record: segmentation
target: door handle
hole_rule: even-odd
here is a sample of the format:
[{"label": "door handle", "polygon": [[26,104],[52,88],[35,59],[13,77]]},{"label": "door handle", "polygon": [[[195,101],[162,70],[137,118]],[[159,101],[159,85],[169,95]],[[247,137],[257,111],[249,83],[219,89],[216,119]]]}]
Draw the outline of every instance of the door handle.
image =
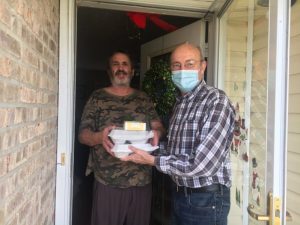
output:
[{"label": "door handle", "polygon": [[248,214],[253,218],[259,221],[269,221],[270,219],[271,218],[267,215],[261,215],[254,212],[253,209],[255,208],[254,205],[250,204],[249,204],[247,208]]},{"label": "door handle", "polygon": [[[278,198],[273,198],[273,197],[272,193],[269,193],[268,196],[268,207],[267,209],[268,215],[262,215],[255,212],[254,211],[255,207],[253,204],[249,204],[247,208],[248,214],[253,218],[256,220],[261,221],[265,221],[269,222],[266,224],[272,224],[272,219],[271,212],[274,211],[274,221],[273,221],[275,225],[280,225],[280,199]],[[292,221],[292,217],[290,213],[287,210],[286,212],[286,221]]]},{"label": "door handle", "polygon": [[[261,221],[266,221],[268,225],[273,223],[271,223],[272,218],[271,213],[273,209],[274,205],[273,204],[273,196],[272,192],[270,192],[268,193],[267,202],[267,215],[261,215],[255,212],[254,213],[255,206],[253,204],[249,204],[247,208],[248,214],[253,218],[256,220]],[[281,224],[277,224],[275,225],[279,225]]]},{"label": "door handle", "polygon": [[[261,215],[254,212],[253,209],[255,208],[254,205],[250,204],[249,205],[247,208],[248,214],[253,218],[259,221],[269,221],[270,217],[267,215]],[[287,210],[286,212],[286,221],[292,221],[292,217],[290,213]]]}]

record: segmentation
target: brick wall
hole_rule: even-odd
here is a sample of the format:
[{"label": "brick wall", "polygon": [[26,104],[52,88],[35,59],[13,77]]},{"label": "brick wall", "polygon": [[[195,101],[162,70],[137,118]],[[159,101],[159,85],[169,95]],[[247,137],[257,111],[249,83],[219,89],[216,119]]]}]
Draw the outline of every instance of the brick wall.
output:
[{"label": "brick wall", "polygon": [[41,225],[54,224],[55,181],[56,169],[57,110],[58,88],[58,43],[59,21],[59,0],[0,0],[0,7],[0,225]]}]

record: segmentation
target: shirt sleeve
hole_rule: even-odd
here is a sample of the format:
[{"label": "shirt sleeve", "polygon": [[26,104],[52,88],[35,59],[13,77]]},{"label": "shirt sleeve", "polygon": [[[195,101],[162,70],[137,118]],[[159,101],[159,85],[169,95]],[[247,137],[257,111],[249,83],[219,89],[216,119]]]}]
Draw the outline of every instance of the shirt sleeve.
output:
[{"label": "shirt sleeve", "polygon": [[79,127],[79,133],[84,129],[88,128],[89,129],[92,131],[96,131],[96,126],[95,122],[96,112],[97,108],[95,104],[94,105],[95,99],[94,94],[92,94],[86,104],[84,108]]},{"label": "shirt sleeve", "polygon": [[155,157],[155,164],[158,170],[162,172],[173,176],[188,177],[207,177],[216,174],[219,169],[226,159],[233,136],[234,122],[234,110],[228,98],[225,96],[218,97],[209,108],[208,112],[208,116],[202,127],[200,131],[201,140],[199,145],[194,148],[195,155],[191,156],[187,154],[172,155],[166,156],[159,156]]}]

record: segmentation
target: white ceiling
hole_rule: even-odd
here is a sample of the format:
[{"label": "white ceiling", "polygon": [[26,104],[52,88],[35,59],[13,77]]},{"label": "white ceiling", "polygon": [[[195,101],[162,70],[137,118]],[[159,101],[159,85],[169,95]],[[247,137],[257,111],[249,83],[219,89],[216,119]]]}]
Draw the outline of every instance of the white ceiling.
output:
[{"label": "white ceiling", "polygon": [[178,16],[202,18],[210,12],[215,12],[221,9],[224,4],[231,0],[77,0],[77,4],[80,6],[85,6],[97,8],[109,9],[131,11],[144,12]]}]

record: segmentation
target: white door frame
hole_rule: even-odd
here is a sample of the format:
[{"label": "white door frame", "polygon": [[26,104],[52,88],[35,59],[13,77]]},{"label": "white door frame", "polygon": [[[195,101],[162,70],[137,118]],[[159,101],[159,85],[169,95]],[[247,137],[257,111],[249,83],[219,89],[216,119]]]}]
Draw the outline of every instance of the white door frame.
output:
[{"label": "white door frame", "polygon": [[[267,167],[268,174],[267,175],[268,179],[266,185],[269,190],[273,192],[273,198],[280,198],[280,217],[279,219],[282,225],[286,225],[286,195],[287,153],[287,140],[288,108],[289,60],[289,31],[290,1],[282,0],[270,0],[269,21],[269,49],[268,84],[272,88],[268,88],[268,112],[273,112],[268,114],[268,125],[270,125],[267,129],[267,158],[273,161]],[[272,210],[272,221],[274,221],[276,213]],[[274,81],[271,77],[275,77]]]},{"label": "white door frame", "polygon": [[[72,224],[72,197],[73,175],[73,161],[75,121],[75,77],[76,37],[76,8],[77,10],[76,0],[61,0],[60,3],[59,54],[59,89],[58,112],[58,126],[57,149],[57,164],[56,187],[55,220],[55,225],[68,225]],[[126,11],[132,9],[127,6],[123,6],[119,9]],[[191,16],[195,17],[200,14],[193,15],[193,14],[186,12],[185,16]],[[209,57],[211,57],[211,65],[213,65],[213,53],[209,53]],[[165,9],[169,15],[174,14],[174,11]],[[97,7],[102,9],[101,4],[97,6]],[[91,6],[96,8],[96,4]],[[224,3],[225,0],[219,1]]]},{"label": "white door frame", "polygon": [[59,58],[59,82],[58,115],[58,126],[57,149],[56,201],[55,208],[55,225],[70,225],[72,222],[71,218],[72,198],[72,187],[73,165],[72,154],[74,147],[74,138],[75,112],[74,108],[75,104],[75,29],[75,15],[76,5],[75,0],[60,0],[60,7]]}]

